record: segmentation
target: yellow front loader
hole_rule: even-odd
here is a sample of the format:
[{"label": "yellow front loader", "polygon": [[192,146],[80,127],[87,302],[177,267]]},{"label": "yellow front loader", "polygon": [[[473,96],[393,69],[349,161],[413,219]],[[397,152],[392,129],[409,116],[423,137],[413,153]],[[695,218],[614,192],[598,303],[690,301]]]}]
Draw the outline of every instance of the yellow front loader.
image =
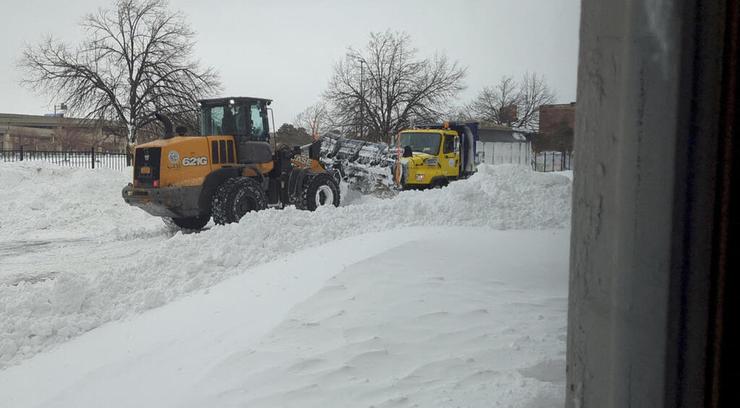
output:
[{"label": "yellow front loader", "polygon": [[141,208],[152,215],[164,218],[182,229],[202,229],[212,217],[216,224],[238,222],[247,212],[290,205],[309,210],[325,205],[339,206],[340,194],[337,176],[328,173],[318,160],[320,147],[318,142],[305,151],[285,146],[274,148],[269,142],[268,99],[245,97],[200,100],[200,136],[173,135],[171,121],[162,115],[157,115],[166,128],[163,138],[135,147],[133,181],[122,190],[123,199],[129,204]]}]

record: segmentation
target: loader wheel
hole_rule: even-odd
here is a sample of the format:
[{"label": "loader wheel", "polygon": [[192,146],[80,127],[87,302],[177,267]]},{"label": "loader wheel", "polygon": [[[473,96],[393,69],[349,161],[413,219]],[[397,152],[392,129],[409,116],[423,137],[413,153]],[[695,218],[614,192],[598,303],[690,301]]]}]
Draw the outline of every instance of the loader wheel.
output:
[{"label": "loader wheel", "polygon": [[340,204],[340,191],[337,183],[332,176],[327,173],[322,173],[308,179],[304,186],[301,202],[296,204],[298,208],[313,211],[318,207],[332,205],[336,207]]},{"label": "loader wheel", "polygon": [[225,224],[237,222],[248,212],[261,210],[267,208],[267,201],[264,192],[260,183],[253,179],[248,177],[236,177],[228,180],[221,185],[216,191],[213,197],[212,206],[212,211],[215,223],[220,224]]},{"label": "loader wheel", "polygon": [[191,217],[173,218],[162,218],[166,225],[170,226],[174,226],[182,230],[188,230],[199,231],[207,224],[210,219],[210,215],[202,215],[200,216]]},{"label": "loader wheel", "polygon": [[215,225],[223,225],[231,222],[228,213],[228,207],[226,204],[228,193],[232,186],[230,182],[236,179],[229,179],[220,185],[213,194],[211,204],[211,211]]}]

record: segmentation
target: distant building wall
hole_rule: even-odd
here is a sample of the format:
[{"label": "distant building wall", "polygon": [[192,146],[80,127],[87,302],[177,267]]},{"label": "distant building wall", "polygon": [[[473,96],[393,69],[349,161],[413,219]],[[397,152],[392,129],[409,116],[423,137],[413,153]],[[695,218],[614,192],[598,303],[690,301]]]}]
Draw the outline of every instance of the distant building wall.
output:
[{"label": "distant building wall", "polygon": [[531,148],[530,143],[526,142],[507,143],[505,142],[479,142],[477,150],[479,154],[481,163],[492,164],[516,164],[529,165],[531,160]]},{"label": "distant building wall", "polygon": [[511,128],[503,126],[484,126],[479,129],[479,139],[477,148],[479,162],[489,164],[516,164],[529,165],[532,156],[531,151],[530,134],[521,130],[515,130]]},{"label": "distant building wall", "polygon": [[557,104],[543,105],[539,107],[539,132],[534,144],[535,151],[572,151],[573,147],[573,131],[575,124],[575,116],[576,102],[565,104]]},{"label": "distant building wall", "polygon": [[575,101],[567,104],[553,104],[540,106],[539,111],[539,123],[540,133],[548,133],[553,131],[563,124],[567,125],[570,129],[574,128],[575,122],[575,112],[576,106]]},{"label": "distant building wall", "polygon": [[75,118],[69,118],[58,116],[25,115],[19,114],[6,114],[0,113],[0,148],[7,150],[17,149],[54,151],[69,150],[87,150],[94,147],[99,151],[116,152],[124,152],[126,145],[126,138],[114,132],[115,126],[103,126],[97,123]]}]

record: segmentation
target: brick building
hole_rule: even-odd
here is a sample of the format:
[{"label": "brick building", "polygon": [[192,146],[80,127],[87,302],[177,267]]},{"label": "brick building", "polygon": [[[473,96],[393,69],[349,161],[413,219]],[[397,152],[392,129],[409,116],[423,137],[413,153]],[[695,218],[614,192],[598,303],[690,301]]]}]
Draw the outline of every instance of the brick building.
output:
[{"label": "brick building", "polygon": [[545,151],[571,152],[573,148],[573,131],[575,123],[575,115],[576,103],[572,102],[565,104],[555,104],[543,105],[539,107],[539,130],[538,135],[533,144],[534,150],[538,152]]},{"label": "brick building", "polygon": [[56,151],[71,150],[88,150],[93,147],[102,152],[125,152],[126,146],[126,138],[116,131],[116,126],[74,118],[69,118],[58,115],[36,115],[8,114],[0,113],[0,148],[7,150],[19,149],[30,150]]}]

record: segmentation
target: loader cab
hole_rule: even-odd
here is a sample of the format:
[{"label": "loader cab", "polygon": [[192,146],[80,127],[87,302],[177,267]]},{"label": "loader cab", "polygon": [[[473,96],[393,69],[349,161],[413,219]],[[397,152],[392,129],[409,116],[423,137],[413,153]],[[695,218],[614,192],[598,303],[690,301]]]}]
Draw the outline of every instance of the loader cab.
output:
[{"label": "loader cab", "polygon": [[198,101],[200,109],[200,134],[205,136],[218,135],[229,135],[234,137],[237,144],[243,144],[247,142],[269,142],[269,125],[267,109],[272,100],[267,99],[247,97],[233,97],[229,98],[207,99]]}]

